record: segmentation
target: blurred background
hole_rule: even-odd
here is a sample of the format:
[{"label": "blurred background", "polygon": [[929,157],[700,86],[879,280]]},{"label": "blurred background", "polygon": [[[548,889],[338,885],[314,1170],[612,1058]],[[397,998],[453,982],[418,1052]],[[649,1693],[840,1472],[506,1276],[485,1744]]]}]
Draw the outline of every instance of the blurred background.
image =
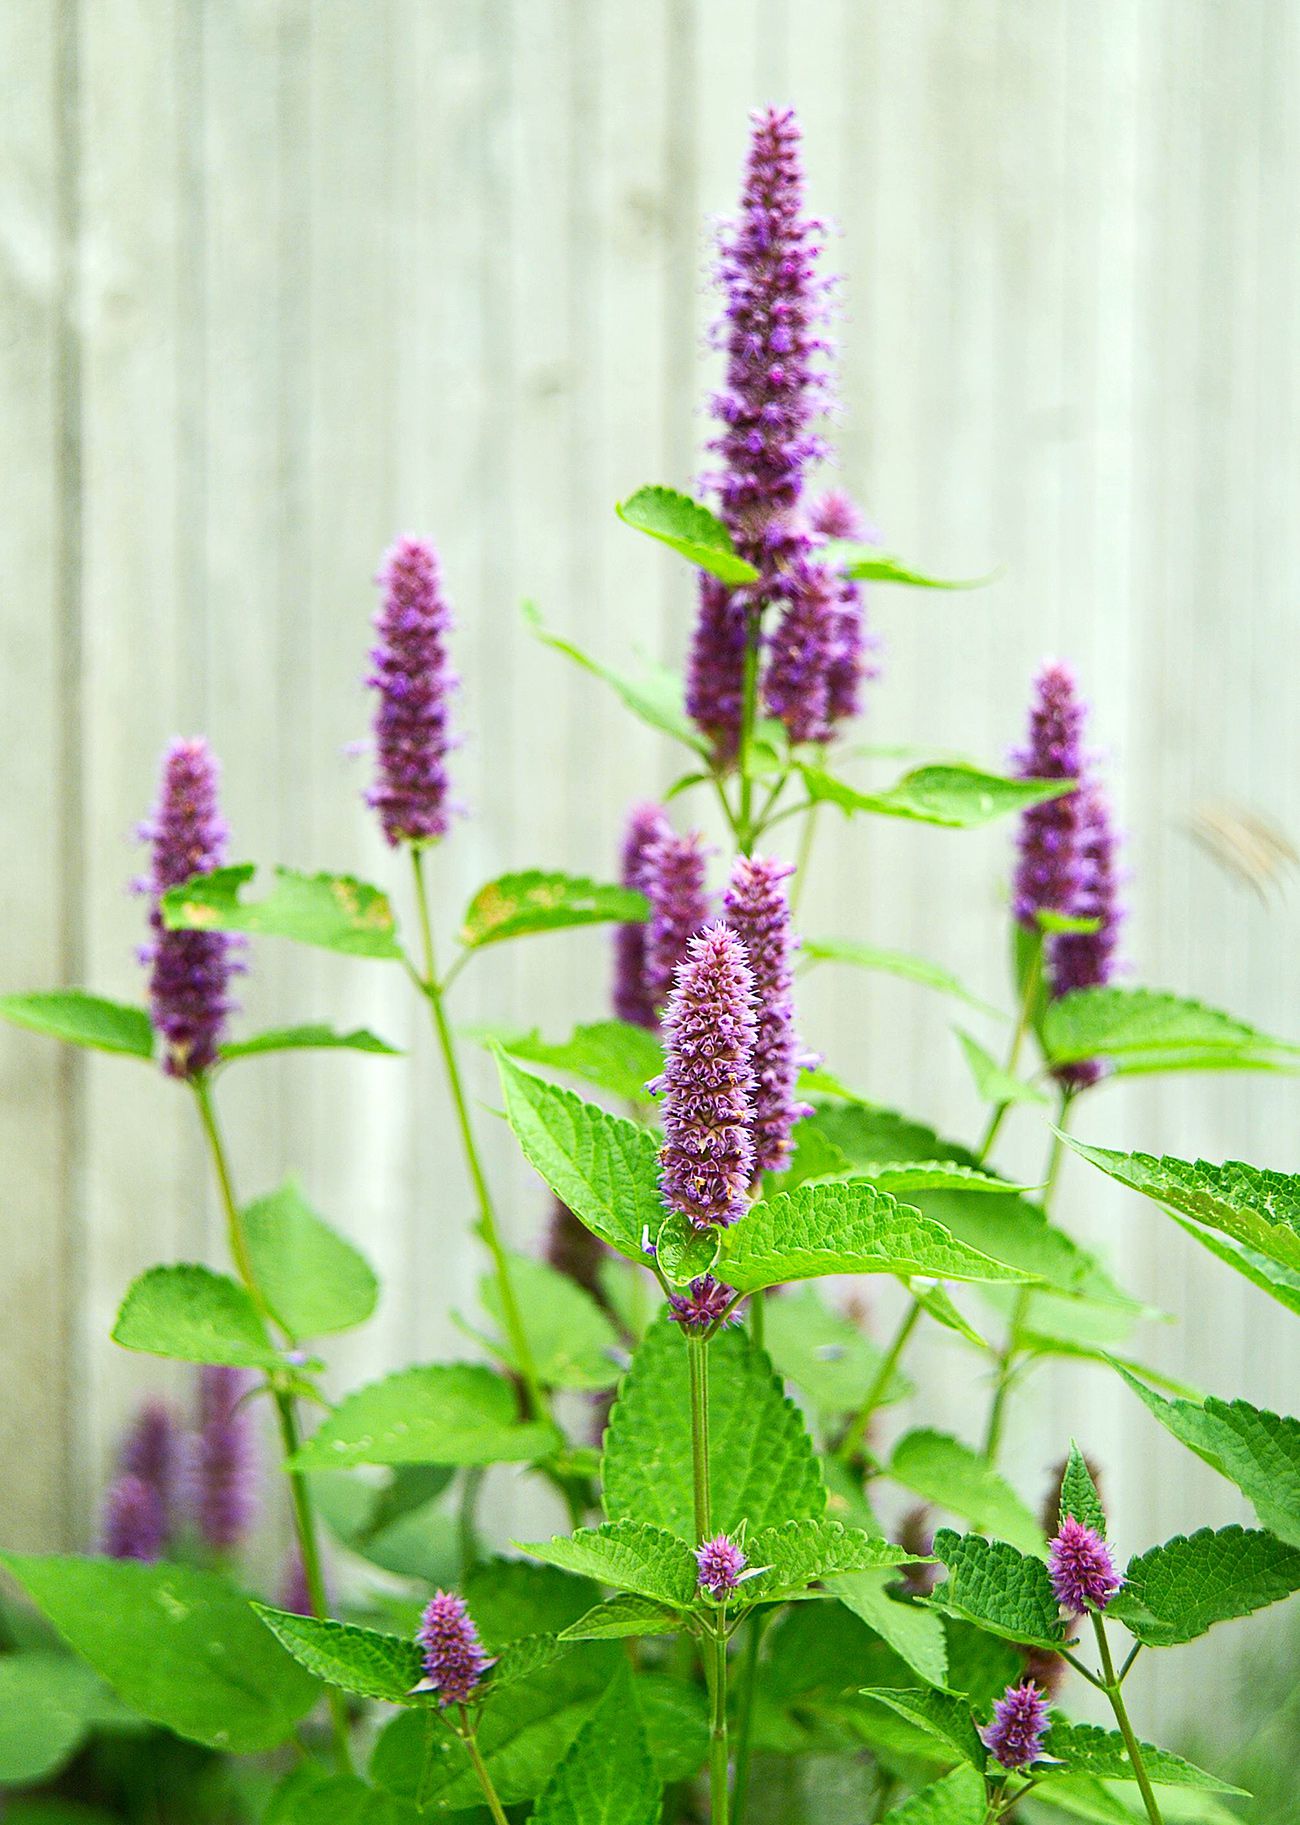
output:
[{"label": "blurred background", "polygon": [[[1300,11],[1287,0],[638,0],[20,0],[0,10],[0,61],[14,79],[0,122],[0,434],[7,493],[0,529],[5,818],[0,864],[5,988],[81,983],[115,997],[139,996],[133,841],[167,737],[206,731],[223,757],[234,855],[406,883],[362,807],[365,655],[377,557],[399,529],[435,538],[459,617],[462,822],[433,867],[444,932],[478,883],[512,865],[611,874],[624,807],[672,779],[675,758],[603,688],[525,633],[519,602],[615,664],[637,647],[679,666],[694,612],[690,572],[614,520],[613,502],[647,480],[690,486],[705,431],[708,220],[733,205],[751,106],[791,99],[803,118],[812,205],[838,225],[829,263],[843,273],[837,476],[912,563],[961,576],[1006,566],[992,588],[955,596],[876,588],[869,604],[886,649],[862,737],[966,752],[996,767],[1021,733],[1031,674],[1047,653],[1077,664],[1128,836],[1131,980],[1194,994],[1285,1035],[1300,1036],[1300,903],[1284,859],[1231,865],[1208,829],[1255,816],[1291,840],[1300,835],[1300,516]],[[0,1030],[4,1194],[0,1540],[21,1547],[88,1544],[107,1456],[125,1413],[167,1370],[107,1341],[124,1286],[153,1260],[222,1256],[189,1101],[159,1075]],[[339,1390],[395,1364],[473,1350],[451,1325],[481,1270],[435,1057],[399,971],[263,943],[241,992],[249,1025],[315,1018],[372,1025],[412,1056],[250,1062],[222,1088],[237,1169],[247,1196],[291,1170],[386,1276],[379,1316],[331,1353]],[[823,821],[804,929],[923,952],[1005,1005],[1009,825],[969,833]],[[1134,1349],[1205,1390],[1296,1410],[1297,1326],[1145,1204],[1070,1162],[1058,1213],[1174,1324],[1149,1324]],[[1102,1370],[1044,1371],[1017,1407],[1007,1464],[1034,1504],[1072,1432],[1102,1466],[1123,1549],[1248,1511]],[[803,985],[806,1036],[864,1093],[968,1139],[981,1120],[944,1001],[916,987],[825,967]],[[1141,1079],[1086,1099],[1077,1126],[1100,1144],[1300,1169],[1295,1080],[1249,1076]],[[457,986],[460,1019],[535,1023],[552,1035],[607,1012],[608,941],[599,931],[532,940],[481,958]],[[1235,1716],[1233,1648],[1275,1627],[1268,1618],[1150,1663],[1136,1707],[1151,1733]],[[987,1399],[962,1354],[935,1331],[920,1341],[924,1391],[890,1426],[923,1420],[974,1436]],[[499,1124],[482,1118],[513,1236],[530,1246],[547,1209]],[[1025,1112],[1008,1122],[1002,1164],[1040,1175],[1045,1133]],[[868,1287],[874,1325],[892,1323],[891,1291]]]}]

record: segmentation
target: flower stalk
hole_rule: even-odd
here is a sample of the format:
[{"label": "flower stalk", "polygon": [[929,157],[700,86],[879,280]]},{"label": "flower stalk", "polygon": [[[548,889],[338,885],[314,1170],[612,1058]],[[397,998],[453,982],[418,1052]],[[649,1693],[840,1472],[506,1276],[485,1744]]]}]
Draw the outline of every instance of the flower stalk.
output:
[{"label": "flower stalk", "polygon": [[1103,1674],[1102,1687],[1109,1701],[1127,1749],[1135,1780],[1140,1792],[1150,1825],[1163,1825],[1162,1817],[1143,1758],[1140,1743],[1132,1727],[1122,1693],[1122,1680],[1116,1672],[1102,1616],[1095,1609],[1091,1614]]}]

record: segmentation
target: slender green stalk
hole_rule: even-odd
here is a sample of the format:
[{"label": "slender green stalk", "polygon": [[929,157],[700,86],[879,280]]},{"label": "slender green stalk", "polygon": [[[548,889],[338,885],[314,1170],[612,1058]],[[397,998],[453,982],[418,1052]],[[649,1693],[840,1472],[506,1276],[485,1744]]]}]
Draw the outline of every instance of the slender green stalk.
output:
[{"label": "slender green stalk", "polygon": [[708,1372],[707,1344],[703,1338],[687,1334],[692,1426],[693,1490],[695,1528],[698,1542],[706,1541],[711,1531],[711,1505],[709,1451]]},{"label": "slender green stalk", "polygon": [[751,774],[751,748],[757,709],[758,669],[761,628],[761,611],[750,609],[747,619],[743,682],[742,713],[738,755],[740,774],[739,810],[736,834],[741,854],[751,854],[755,833],[753,823],[753,782]]},{"label": "slender green stalk", "polygon": [[1122,1695],[1121,1682],[1116,1674],[1102,1616],[1094,1611],[1092,1617],[1103,1673],[1105,1690],[1124,1740],[1150,1825],[1164,1825],[1143,1760],[1140,1744],[1133,1730]]},{"label": "slender green stalk", "polygon": [[727,1687],[728,1663],[726,1634],[720,1617],[717,1628],[710,1641],[710,1671],[709,1682],[712,1700],[710,1742],[710,1789],[712,1825],[729,1825],[729,1761]]},{"label": "slender green stalk", "polygon": [[[1044,947],[1040,936],[1026,973],[1017,1020],[1005,1067],[1008,1074],[1014,1074],[1024,1042],[1027,1036],[1040,983]],[[1004,1102],[995,1106],[978,1152],[977,1163],[982,1165],[987,1158],[1011,1103]]]},{"label": "slender green stalk", "polygon": [[791,883],[789,901],[792,918],[797,912],[805,889],[816,831],[819,805],[813,801],[807,807],[797,849],[795,874]]},{"label": "slender green stalk", "polygon": [[753,1341],[760,1348],[764,1347],[765,1339],[765,1306],[764,1291],[761,1289],[751,1296],[750,1309],[750,1334]]},{"label": "slender green stalk", "polygon": [[431,916],[423,866],[423,849],[413,844],[411,852],[424,964],[422,987],[431,1009],[435,1033],[441,1052],[465,1158],[478,1210],[478,1232],[492,1256],[505,1329],[524,1388],[527,1405],[532,1418],[545,1418],[548,1410],[532,1357],[486,1177],[473,1130],[454,1037],[444,1006],[444,985],[438,982]]},{"label": "slender green stalk", "polygon": [[458,1508],[457,1527],[462,1579],[479,1562],[480,1554],[476,1518],[477,1499],[486,1473],[482,1467],[471,1467],[465,1471]]},{"label": "slender green stalk", "polygon": [[[300,1444],[294,1397],[271,1381],[270,1387],[277,1413],[286,1472],[289,1482],[296,1535],[312,1612],[319,1620],[328,1618],[328,1610],[314,1509],[307,1477],[290,1467]],[[226,1151],[207,1080],[202,1076],[191,1080],[224,1211],[232,1257],[242,1283],[270,1323],[283,1334],[256,1279]],[[341,1692],[336,1687],[326,1686],[337,1762],[343,1773],[352,1771],[345,1703]]]},{"label": "slender green stalk", "polygon": [[755,1609],[749,1619],[740,1695],[736,1764],[732,1798],[732,1825],[741,1825],[747,1798],[751,1751],[753,1711],[757,1688],[760,1644],[771,1611]]},{"label": "slender green stalk", "polygon": [[506,1814],[478,1747],[476,1730],[467,1723],[461,1734],[486,1802],[496,1825],[509,1825]]},{"label": "slender green stalk", "polygon": [[914,1296],[893,1339],[883,1358],[860,1407],[849,1421],[837,1449],[837,1455],[846,1463],[853,1455],[856,1442],[862,1438],[874,1412],[880,1403],[924,1307]]}]

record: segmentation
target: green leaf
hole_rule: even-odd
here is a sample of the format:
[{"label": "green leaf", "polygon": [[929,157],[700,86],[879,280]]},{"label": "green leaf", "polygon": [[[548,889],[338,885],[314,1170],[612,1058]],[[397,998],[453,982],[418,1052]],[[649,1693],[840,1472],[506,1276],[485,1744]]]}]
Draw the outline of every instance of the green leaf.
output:
[{"label": "green leaf", "polygon": [[750,1566],[771,1568],[742,1589],[746,1599],[769,1601],[785,1594],[801,1592],[814,1582],[837,1575],[920,1562],[916,1556],[892,1542],[826,1519],[803,1519],[750,1531],[744,1546]]},{"label": "green leaf", "polygon": [[1252,1250],[1292,1272],[1300,1273],[1300,1175],[1286,1174],[1230,1160],[1221,1165],[1141,1154],[1126,1154],[1070,1141],[1075,1152],[1111,1177],[1201,1225],[1221,1232],[1235,1243]]},{"label": "green leaf", "polygon": [[470,1036],[488,1044],[496,1044],[513,1057],[555,1072],[571,1074],[609,1093],[634,1103],[648,1101],[647,1083],[659,1075],[663,1067],[663,1049],[657,1036],[638,1026],[618,1020],[609,1020],[576,1027],[568,1039],[557,1042],[544,1041],[536,1029],[527,1034],[511,1033],[503,1029],[483,1028],[467,1029]]},{"label": "green leaf", "polygon": [[257,1753],[284,1741],[320,1695],[318,1685],[283,1651],[253,1613],[248,1599],[218,1574],[163,1562],[152,1564],[71,1556],[37,1556],[3,1553],[0,1561],[73,1649],[137,1712],[185,1737],[236,1754]]},{"label": "green leaf", "polygon": [[657,1142],[645,1129],[524,1071],[499,1051],[497,1056],[507,1119],[528,1161],[586,1227],[624,1256],[644,1265],[643,1241],[656,1237],[665,1215],[659,1187],[660,1175]]},{"label": "green leaf", "polygon": [[1190,1536],[1178,1536],[1129,1561],[1123,1586],[1107,1610],[1148,1646],[1172,1646],[1196,1639],[1216,1623],[1253,1613],[1300,1590],[1300,1552],[1269,1534],[1232,1525],[1217,1531],[1205,1527]]},{"label": "green leaf", "polygon": [[437,1464],[484,1465],[499,1462],[528,1462],[547,1456],[560,1442],[553,1426],[519,1420],[516,1397],[508,1382],[488,1368],[463,1363],[407,1367],[346,1397],[299,1450],[293,1461],[295,1468],[310,1470],[347,1468],[359,1464]]},{"label": "green leaf", "polygon": [[628,1593],[622,1593],[595,1606],[563,1632],[562,1638],[569,1640],[610,1639],[674,1633],[682,1627],[681,1610],[668,1607],[647,1597]]},{"label": "green leaf", "polygon": [[623,1518],[594,1529],[580,1529],[568,1536],[555,1536],[548,1542],[518,1543],[519,1549],[542,1561],[624,1591],[681,1609],[693,1603],[698,1595],[697,1567],[694,1555],[684,1541],[663,1528]]},{"label": "green leaf", "polygon": [[288,1051],[338,1049],[385,1055],[399,1056],[401,1051],[366,1028],[341,1033],[327,1025],[317,1023],[268,1030],[244,1040],[224,1044],[220,1049],[221,1060],[227,1063],[240,1058]]},{"label": "green leaf", "polygon": [[[765,1314],[765,1344],[780,1374],[801,1389],[825,1418],[853,1413],[861,1406],[865,1390],[873,1383],[884,1354],[855,1323],[828,1307],[811,1284],[803,1286],[767,1303]],[[904,1399],[911,1390],[911,1383],[902,1372],[895,1369],[882,1393],[880,1405]]]},{"label": "green leaf", "polygon": [[1050,1100],[1045,1093],[1005,1069],[966,1031],[957,1027],[956,1033],[972,1076],[977,1093],[982,1100],[999,1106],[1011,1104],[1047,1104]]},{"label": "green leaf", "polygon": [[243,1212],[244,1229],[257,1283],[278,1320],[295,1339],[345,1331],[364,1322],[374,1310],[378,1296],[378,1281],[363,1256],[311,1209],[297,1180],[290,1178],[275,1191],[249,1204]]},{"label": "green leaf", "polygon": [[627,1666],[620,1667],[607,1693],[585,1724],[539,1800],[532,1815],[532,1825],[657,1825],[662,1807],[662,1785],[653,1765]]},{"label": "green leaf", "polygon": [[634,1679],[634,1694],[656,1773],[664,1784],[691,1779],[699,1770],[708,1752],[710,1718],[706,1696],[701,1688],[663,1673],[641,1672]]},{"label": "green leaf", "polygon": [[[1103,1779],[1134,1780],[1132,1765],[1121,1734],[1096,1725],[1053,1721],[1044,1740],[1044,1756],[1060,1761],[1062,1773],[1091,1775]],[[1200,1788],[1213,1792],[1244,1794],[1244,1790],[1226,1783],[1170,1752],[1142,1743],[1141,1753],[1149,1778],[1158,1785]],[[1050,1779],[1052,1769],[1035,1767],[1036,1774]]]},{"label": "green leaf", "polygon": [[935,1589],[929,1601],[938,1609],[1020,1645],[1058,1648],[1066,1638],[1045,1563],[1037,1557],[1024,1555],[1008,1542],[988,1539],[976,1534],[959,1536],[947,1528],[937,1531],[932,1551],[948,1567],[949,1578]]},{"label": "green leaf", "polygon": [[867,1168],[860,1176],[895,1195],[908,1192],[940,1190],[991,1194],[1003,1196],[1026,1191],[1032,1187],[1012,1183],[982,1169],[945,1161],[919,1161],[904,1163],[883,1163]]},{"label": "green leaf", "polygon": [[826,549],[828,559],[848,577],[858,580],[871,580],[944,590],[967,590],[982,587],[994,581],[1000,573],[996,571],[971,579],[941,579],[918,571],[874,545],[836,540],[830,542]]},{"label": "green leaf", "polygon": [[1034,1517],[1004,1478],[978,1452],[951,1436],[926,1427],[908,1433],[896,1443],[886,1471],[893,1480],[933,1504],[967,1518],[976,1528],[992,1532],[1026,1554],[1044,1554],[1046,1541]]},{"label": "green leaf", "polygon": [[1061,1524],[1069,1517],[1090,1528],[1104,1540],[1106,1536],[1106,1517],[1095,1483],[1084,1456],[1076,1442],[1072,1440],[1062,1481],[1059,1511]]},{"label": "green leaf", "polygon": [[276,866],[273,887],[260,901],[248,902],[239,897],[257,870],[252,863],[219,869],[169,890],[163,897],[162,914],[169,929],[215,929],[281,937],[350,955],[399,961],[403,954],[396,935],[396,921],[385,893],[348,875],[306,874]]},{"label": "green leaf", "polygon": [[[614,1326],[590,1294],[547,1263],[514,1254],[510,1258],[511,1282],[538,1377],[544,1385],[595,1391],[613,1386],[627,1357]],[[518,1368],[506,1335],[498,1278],[488,1273],[479,1282],[480,1298],[501,1333],[493,1348],[514,1368]]]},{"label": "green leaf", "polygon": [[525,601],[521,608],[526,627],[544,644],[566,656],[585,671],[609,684],[631,712],[647,725],[678,740],[701,756],[709,754],[709,747],[684,712],[683,689],[681,675],[643,655],[639,655],[640,671],[634,676],[622,672],[587,654],[576,644],[546,628],[535,604]]},{"label": "green leaf", "polygon": [[817,1180],[853,1176],[852,1162],[819,1128],[814,1118],[806,1118],[797,1123],[793,1131],[793,1151],[788,1167],[783,1171],[769,1176],[765,1184],[769,1196],[778,1191],[790,1191],[802,1184]]},{"label": "green leaf", "polygon": [[462,1590],[490,1652],[499,1652],[505,1645],[519,1638],[561,1633],[596,1602],[600,1594],[594,1581],[520,1559],[498,1557],[480,1561],[466,1572]]},{"label": "green leaf", "polygon": [[959,1335],[977,1349],[991,1350],[990,1343],[972,1326],[941,1285],[928,1285],[921,1281],[912,1283],[910,1289],[914,1298],[937,1323]]},{"label": "green leaf", "polygon": [[802,1185],[794,1191],[758,1201],[741,1223],[727,1233],[720,1275],[738,1291],[749,1292],[799,1279],[853,1273],[917,1274],[959,1280],[1016,1282],[1026,1278],[1017,1268],[1007,1266],[958,1242],[945,1228],[863,1179]]},{"label": "green leaf", "polygon": [[969,992],[959,980],[942,966],[910,953],[876,947],[850,939],[827,938],[802,940],[802,954],[812,961],[837,961],[868,970],[875,970],[923,985],[961,1000],[974,1008],[1001,1018],[1000,1011]]},{"label": "green leaf", "polygon": [[665,544],[697,566],[733,588],[756,580],[759,574],[755,567],[735,553],[730,531],[705,505],[676,490],[661,486],[645,486],[616,507],[616,514],[625,524]]},{"label": "green leaf", "polygon": [[[767,1356],[740,1330],[723,1330],[709,1344],[709,1427],[713,1526],[732,1533],[746,1520],[751,1531],[789,1519],[819,1518],[825,1509],[825,1493],[813,1448],[796,1407],[782,1393]],[[695,1542],[689,1382],[686,1342],[678,1326],[662,1315],[639,1347],[622,1385],[606,1431],[603,1468],[605,1509],[611,1520],[631,1518],[658,1525],[688,1542]]]},{"label": "green leaf", "polygon": [[418,1825],[425,1816],[404,1801],[377,1790],[353,1775],[331,1775],[318,1764],[302,1763],[299,1770],[310,1770],[310,1775],[282,1799],[278,1789],[274,1809],[265,1815],[264,1825]]},{"label": "green leaf", "polygon": [[1144,988],[1095,987],[1076,990],[1046,1005],[1042,1026],[1043,1046],[1050,1060],[1058,1064],[1101,1056],[1116,1059],[1119,1069],[1215,1068],[1217,1053],[1236,1053],[1245,1068],[1274,1068],[1287,1062],[1270,1054],[1296,1055],[1300,1047],[1271,1037],[1228,1014],[1186,998]]},{"label": "green leaf", "polygon": [[457,939],[469,950],[525,935],[604,922],[641,922],[649,918],[650,904],[643,894],[619,885],[594,882],[587,878],[556,872],[532,870],[503,875],[481,887],[467,907]]},{"label": "green leaf", "polygon": [[414,1640],[338,1622],[287,1612],[254,1602],[252,1608],[284,1647],[309,1672],[326,1683],[366,1698],[402,1705],[428,1703],[424,1694],[412,1695],[412,1689],[423,1677],[422,1651]]},{"label": "green leaf", "polygon": [[1263,1526],[1291,1546],[1300,1547],[1300,1421],[1256,1408],[1243,1400],[1226,1402],[1210,1397],[1201,1405],[1181,1399],[1166,1400],[1143,1385],[1136,1377],[1120,1368],[1124,1380],[1171,1433],[1242,1490],[1253,1505]]},{"label": "green leaf", "polygon": [[891,1584],[896,1582],[890,1570],[863,1570],[828,1579],[827,1589],[888,1644],[899,1657],[929,1684],[942,1687],[948,1683],[948,1659],[944,1625],[939,1615],[921,1604],[891,1594]]},{"label": "green leaf", "polygon": [[939,1780],[916,1792],[885,1814],[881,1825],[982,1825],[987,1813],[985,1784],[977,1770],[962,1763]]},{"label": "green leaf", "polygon": [[813,763],[803,762],[799,766],[812,802],[832,802],[848,815],[863,811],[953,828],[979,828],[998,818],[1074,791],[1076,782],[1068,780],[1015,779],[984,772],[970,766],[930,765],[909,771],[893,786],[879,793],[860,792]]},{"label": "green leaf", "polygon": [[112,1332],[113,1340],[125,1348],[191,1362],[271,1370],[283,1365],[282,1353],[272,1344],[265,1324],[250,1294],[236,1280],[195,1263],[153,1267],[131,1284],[124,1298]]},{"label": "green leaf", "polygon": [[67,989],[0,996],[0,1017],[27,1029],[66,1042],[90,1048],[151,1060],[154,1054],[154,1032],[147,1012],[142,1008],[99,997],[78,989]]},{"label": "green leaf", "polygon": [[695,1279],[711,1273],[717,1262],[722,1244],[722,1231],[716,1227],[700,1230],[679,1212],[672,1211],[663,1219],[655,1238],[655,1258],[665,1279],[673,1286],[686,1287]]},{"label": "green leaf", "polygon": [[0,1655],[0,1784],[19,1786],[46,1779],[67,1762],[93,1726],[111,1713],[117,1703],[91,1668],[59,1651],[34,1651]]},{"label": "green leaf", "polygon": [[862,1688],[863,1695],[889,1708],[916,1725],[975,1769],[982,1770],[986,1763],[985,1748],[976,1728],[969,1703],[964,1697],[930,1688],[869,1688]]},{"label": "green leaf", "polygon": [[1294,1313],[1300,1315],[1300,1271],[1289,1268],[1250,1248],[1240,1245],[1170,1211],[1173,1220],[1187,1234],[1254,1285]]}]

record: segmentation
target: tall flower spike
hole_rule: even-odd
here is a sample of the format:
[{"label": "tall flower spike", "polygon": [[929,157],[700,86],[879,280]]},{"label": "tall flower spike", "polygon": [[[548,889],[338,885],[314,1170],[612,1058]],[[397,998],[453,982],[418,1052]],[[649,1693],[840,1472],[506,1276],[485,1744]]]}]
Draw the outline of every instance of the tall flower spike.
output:
[{"label": "tall flower spike", "polygon": [[177,1499],[182,1460],[181,1436],[174,1412],[166,1401],[151,1398],[142,1405],[120,1451],[119,1462],[121,1471],[147,1484],[157,1492],[166,1529],[170,1531]]},{"label": "tall flower spike", "polygon": [[[1021,815],[1018,844],[1019,857],[1014,886],[1014,912],[1019,922],[1031,931],[1037,930],[1036,914],[1045,910],[1072,915],[1086,878],[1084,794],[1080,790],[1027,808]],[[1084,768],[1082,740],[1086,709],[1069,666],[1048,661],[1037,676],[1027,746],[1014,757],[1018,775],[1023,778],[1080,779]]]},{"label": "tall flower spike", "polygon": [[218,804],[219,766],[205,739],[175,740],[165,751],[156,806],[139,831],[152,850],[150,875],[138,886],[150,895],[152,939],[141,954],[150,971],[151,1020],[163,1040],[163,1065],[168,1074],[187,1080],[213,1065],[232,1005],[228,993],[238,941],[217,931],[174,931],[164,928],[160,903],[165,892],[197,874],[207,874],[225,863],[228,832]]},{"label": "tall flower spike", "polygon": [[[657,1022],[657,1009],[650,996],[647,978],[647,924],[639,922],[620,924],[615,933],[615,969],[613,993],[614,1011],[619,1019],[653,1030]],[[649,895],[651,883],[651,853],[657,843],[673,833],[664,808],[650,802],[634,807],[628,819],[622,851],[620,877],[623,885]]]},{"label": "tall flower spike", "polygon": [[241,1402],[252,1381],[245,1371],[220,1365],[206,1365],[200,1370],[198,1389],[198,1432],[192,1458],[193,1503],[200,1533],[209,1546],[218,1553],[228,1553],[241,1544],[253,1522],[257,1507],[257,1463],[253,1416]]},{"label": "tall flower spike", "polygon": [[1005,1769],[1018,1769],[1035,1761],[1041,1753],[1048,1720],[1046,1697],[1030,1679],[1019,1684],[1007,1686],[1003,1696],[995,1705],[992,1723],[981,1731],[982,1738],[993,1757]]},{"label": "tall flower spike", "polygon": [[784,724],[792,743],[823,743],[831,737],[830,686],[832,663],[841,656],[844,579],[816,558],[801,557],[773,584],[773,595],[784,601],[784,611],[771,637],[763,688],[767,709]]},{"label": "tall flower spike", "polygon": [[706,884],[707,852],[699,832],[677,836],[669,826],[646,852],[643,890],[651,901],[652,912],[645,936],[644,996],[657,1015],[666,1003],[672,989],[675,971],[686,955],[689,942],[703,927],[709,918],[709,899]]},{"label": "tall flower spike", "polygon": [[680,966],[663,1024],[666,1046],[665,1071],[652,1087],[663,1091],[664,1144],[661,1151],[663,1202],[698,1226],[730,1225],[746,1213],[748,1188],[753,1176],[753,1057],[757,1026],[752,975],[740,939],[724,925],[714,924],[689,943],[686,961]]},{"label": "tall flower spike", "polygon": [[423,1652],[425,1677],[418,1689],[436,1691],[440,1706],[466,1703],[473,1695],[485,1671],[494,1663],[484,1652],[477,1629],[463,1599],[440,1589],[425,1608],[416,1640]]},{"label": "tall flower spike", "polygon": [[449,734],[450,699],[458,683],[450,665],[447,640],[453,620],[442,590],[438,561],[432,545],[416,537],[403,537],[388,550],[377,580],[384,595],[374,621],[378,641],[369,654],[373,668],[366,682],[378,695],[373,722],[379,778],[367,795],[390,845],[442,837],[450,824],[446,756],[452,744]]},{"label": "tall flower spike", "polygon": [[1121,1587],[1123,1582],[1105,1542],[1095,1530],[1068,1515],[1061,1523],[1059,1534],[1050,1542],[1048,1569],[1054,1592],[1062,1608],[1076,1617],[1089,1609],[1104,1610]]},{"label": "tall flower spike", "polygon": [[792,866],[769,859],[738,857],[723,902],[725,922],[742,940],[753,978],[758,1016],[753,1060],[755,1073],[753,1142],[755,1175],[783,1169],[789,1160],[791,1131],[796,1120],[812,1112],[809,1106],[797,1100],[795,1090],[802,1055],[794,1026],[792,959],[798,942],[793,933],[784,882],[795,872]]},{"label": "tall flower spike", "polygon": [[[1078,915],[1100,920],[1095,932],[1057,934],[1051,939],[1049,955],[1050,980],[1053,996],[1063,995],[1075,989],[1106,985],[1115,972],[1120,928],[1124,915],[1119,893],[1121,878],[1117,862],[1118,839],[1104,790],[1094,781],[1080,791],[1083,832],[1081,851],[1083,877],[1073,910]],[[1077,1089],[1096,1083],[1106,1070],[1099,1060],[1086,1060],[1058,1068],[1057,1075],[1061,1082]]]},{"label": "tall flower spike", "polygon": [[160,1493],[154,1485],[129,1472],[123,1472],[110,1485],[105,1497],[102,1528],[103,1551],[111,1558],[155,1562],[161,1557],[166,1535],[166,1517]]}]

